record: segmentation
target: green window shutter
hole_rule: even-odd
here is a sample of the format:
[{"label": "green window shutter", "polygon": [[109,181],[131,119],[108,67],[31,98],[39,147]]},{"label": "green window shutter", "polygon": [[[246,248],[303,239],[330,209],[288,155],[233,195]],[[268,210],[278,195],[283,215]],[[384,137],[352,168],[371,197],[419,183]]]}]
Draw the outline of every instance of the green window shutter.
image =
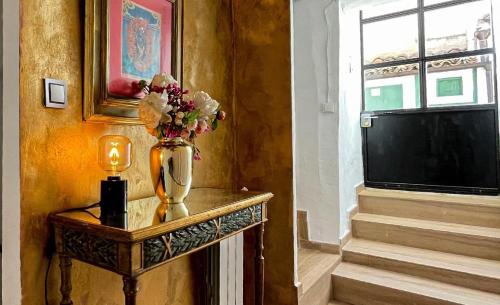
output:
[{"label": "green window shutter", "polygon": [[462,77],[448,77],[450,78],[445,78],[437,79],[437,96],[439,97],[458,96],[462,96],[463,94],[463,81]]},{"label": "green window shutter", "polygon": [[403,86],[400,84],[397,85],[392,85],[366,88],[365,93],[365,110],[369,111],[386,110],[403,109]]}]

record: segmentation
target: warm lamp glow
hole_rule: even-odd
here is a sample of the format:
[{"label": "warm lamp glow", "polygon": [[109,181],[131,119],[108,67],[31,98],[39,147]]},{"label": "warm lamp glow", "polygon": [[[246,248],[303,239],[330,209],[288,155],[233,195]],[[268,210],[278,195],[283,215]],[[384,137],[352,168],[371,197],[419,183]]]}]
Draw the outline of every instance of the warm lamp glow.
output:
[{"label": "warm lamp glow", "polygon": [[127,137],[123,136],[113,135],[105,136],[99,139],[99,164],[102,169],[110,173],[111,176],[119,176],[119,173],[129,168],[131,164],[131,152],[132,146],[131,142]]}]

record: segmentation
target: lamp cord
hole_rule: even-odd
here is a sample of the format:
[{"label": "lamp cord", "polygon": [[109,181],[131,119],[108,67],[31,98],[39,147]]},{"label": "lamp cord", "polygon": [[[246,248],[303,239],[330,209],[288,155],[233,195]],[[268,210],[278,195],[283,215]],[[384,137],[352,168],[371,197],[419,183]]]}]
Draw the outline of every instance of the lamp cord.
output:
[{"label": "lamp cord", "polygon": [[46,270],[45,279],[45,305],[49,305],[48,296],[48,278],[51,266],[52,260],[52,256],[49,257],[48,265]]},{"label": "lamp cord", "polygon": [[96,215],[91,212],[87,210],[82,210],[80,211],[88,214],[94,218],[98,220],[100,220],[100,218],[96,216]]},{"label": "lamp cord", "polygon": [[86,207],[74,208],[66,210],[64,210],[65,214],[67,212],[83,212],[88,214],[94,218],[99,220],[100,218],[96,216],[96,215],[89,211],[88,210],[92,208],[96,207],[100,205],[100,203],[96,203]]}]

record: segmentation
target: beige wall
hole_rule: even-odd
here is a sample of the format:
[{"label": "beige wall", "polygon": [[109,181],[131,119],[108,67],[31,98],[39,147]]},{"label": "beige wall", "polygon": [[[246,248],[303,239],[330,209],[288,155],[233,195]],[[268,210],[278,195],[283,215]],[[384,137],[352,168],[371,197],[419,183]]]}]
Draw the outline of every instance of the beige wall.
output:
[{"label": "beige wall", "polygon": [[[42,256],[49,229],[46,221],[47,213],[62,209],[83,206],[98,201],[99,193],[99,182],[106,174],[97,166],[96,145],[98,138],[106,134],[124,134],[132,140],[135,150],[135,159],[133,165],[124,175],[129,181],[129,198],[135,198],[153,195],[150,181],[148,153],[155,140],[141,127],[94,125],[82,122],[82,50],[84,42],[82,34],[82,0],[21,0],[21,86],[20,90],[21,136],[21,241],[22,287],[23,305],[43,305],[44,273],[48,261]],[[185,24],[185,86],[194,89],[204,89],[221,102],[224,108],[230,110],[232,101],[231,86],[232,74],[231,7],[226,0],[212,1],[185,0],[186,19],[191,20]],[[142,288],[138,304],[193,304],[192,291],[196,291],[191,280],[190,259],[182,259],[165,268],[160,268],[140,278]],[[213,135],[199,141],[204,160],[196,164],[194,186],[232,187],[233,134],[230,121]],[[106,305],[123,304],[121,279],[117,275],[75,262],[74,274],[74,303],[80,305]],[[69,88],[69,107],[64,110],[45,109],[42,105],[43,97],[43,80],[47,77],[67,80]],[[50,304],[57,304],[58,272],[56,263],[50,275]]]},{"label": "beige wall", "polygon": [[235,18],[235,85],[236,125],[235,132],[237,141],[236,150],[236,169],[239,186],[246,186],[250,189],[265,189],[273,192],[275,196],[269,206],[269,221],[266,225],[265,246],[265,305],[288,305],[297,303],[294,287],[293,184],[292,136],[291,53],[290,0],[235,0],[234,14]]},{"label": "beige wall", "polygon": [[[195,165],[194,186],[244,187],[273,191],[277,197],[270,203],[269,216],[271,220],[266,228],[266,305],[294,304],[293,271],[292,162],[291,131],[290,2],[285,0],[209,0],[185,0],[184,83],[186,88],[204,89],[221,102],[230,117],[216,133],[197,142],[201,149],[203,160]],[[105,175],[97,166],[96,143],[100,136],[107,134],[122,134],[128,136],[135,146],[135,160],[133,165],[124,175],[129,181],[130,199],[153,195],[149,175],[148,150],[155,141],[140,127],[93,125],[82,122],[82,52],[84,43],[82,34],[83,0],[21,0],[21,74],[20,78],[21,172],[21,237],[22,293],[24,305],[43,305],[44,277],[47,260],[42,257],[49,230],[46,220],[48,213],[62,209],[87,205],[98,200],[99,182]],[[193,280],[192,259],[183,259],[140,277],[139,305],[194,304],[198,290]],[[123,305],[121,280],[117,275],[75,262],[73,275],[74,305]],[[64,110],[45,109],[42,105],[43,95],[43,81],[45,77],[68,80],[69,89],[69,107]],[[58,304],[58,271],[55,264],[49,278],[51,304]]]}]

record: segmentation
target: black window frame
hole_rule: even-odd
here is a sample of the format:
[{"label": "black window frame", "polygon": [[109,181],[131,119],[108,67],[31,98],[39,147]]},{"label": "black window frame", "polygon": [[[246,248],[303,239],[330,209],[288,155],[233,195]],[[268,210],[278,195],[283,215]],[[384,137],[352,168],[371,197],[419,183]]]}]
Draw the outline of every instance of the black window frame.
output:
[{"label": "black window frame", "polygon": [[[417,0],[417,7],[410,9],[367,18],[363,18],[363,10],[359,12],[360,30],[361,79],[362,83],[362,111],[377,114],[427,112],[457,110],[491,109],[492,108],[498,109],[497,61],[496,53],[494,19],[493,2],[494,0],[490,0],[491,11],[492,43],[492,47],[483,49],[436,55],[426,56],[425,23],[425,13],[430,11],[457,6],[464,4],[483,1],[484,0],[455,0],[424,6],[424,0]],[[493,58],[493,103],[478,105],[461,105],[428,107],[427,98],[427,63],[439,60],[476,56],[491,55]],[[396,66],[410,64],[419,64],[420,92],[420,107],[409,109],[400,109],[368,111],[365,110],[365,71],[370,69]],[[372,64],[365,64],[364,59],[364,25],[416,14],[418,21],[418,57],[408,59]]]}]

